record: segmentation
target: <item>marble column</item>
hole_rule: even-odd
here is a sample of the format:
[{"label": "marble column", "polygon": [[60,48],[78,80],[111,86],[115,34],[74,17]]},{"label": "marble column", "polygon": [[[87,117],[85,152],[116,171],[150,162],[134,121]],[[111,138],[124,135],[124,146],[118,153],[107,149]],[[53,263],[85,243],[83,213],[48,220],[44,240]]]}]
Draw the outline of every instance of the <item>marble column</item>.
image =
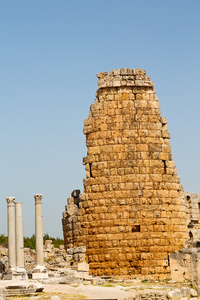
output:
[{"label": "marble column", "polygon": [[43,266],[44,264],[43,245],[43,227],[42,208],[42,195],[40,194],[36,194],[35,196],[34,194],[35,202],[35,230],[36,248],[36,265],[39,266]]},{"label": "marble column", "polygon": [[34,194],[35,202],[35,229],[36,249],[36,267],[33,271],[32,276],[33,279],[37,279],[39,280],[48,278],[48,274],[44,265],[43,243],[43,227],[42,208],[42,194],[36,194],[35,196]]},{"label": "marble column", "polygon": [[16,265],[16,249],[15,230],[15,198],[13,197],[8,197],[6,198],[7,204],[7,214],[8,232],[8,255],[9,265],[10,269],[15,269]]},{"label": "marble column", "polygon": [[24,246],[23,227],[22,207],[22,202],[16,202],[15,205],[15,227],[16,247],[16,268],[12,275],[12,279],[25,280],[27,280],[28,279],[27,274],[25,269],[24,256]]},{"label": "marble column", "polygon": [[24,262],[24,246],[23,231],[23,227],[22,208],[22,202],[16,202],[15,204],[16,222],[15,229],[16,227],[16,267],[19,268],[23,268],[25,267]]}]

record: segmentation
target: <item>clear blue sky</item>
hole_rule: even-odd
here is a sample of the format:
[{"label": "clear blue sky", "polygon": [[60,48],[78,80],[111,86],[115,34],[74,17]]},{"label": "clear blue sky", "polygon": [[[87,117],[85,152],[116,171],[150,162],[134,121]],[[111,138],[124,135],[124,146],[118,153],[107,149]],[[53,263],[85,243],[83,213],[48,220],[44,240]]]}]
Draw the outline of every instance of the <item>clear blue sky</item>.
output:
[{"label": "clear blue sky", "polygon": [[83,133],[83,121],[88,115],[90,104],[94,102],[97,86],[96,73],[124,67],[133,68],[143,68],[155,83],[155,87],[161,106],[161,114],[166,116],[171,137],[172,154],[185,191],[200,193],[200,96],[199,92],[200,82],[200,0],[170,0],[166,1],[156,0],[100,0],[70,0],[0,0],[0,148],[0,233],[7,234],[7,209],[5,197],[14,195],[17,201],[23,201],[24,227],[24,236],[31,236],[34,232],[34,194],[43,193],[43,208],[44,232],[54,236],[62,236],[61,220],[67,199],[73,189],[83,189],[82,181],[85,176],[85,170],[81,160],[86,154],[85,137]]}]

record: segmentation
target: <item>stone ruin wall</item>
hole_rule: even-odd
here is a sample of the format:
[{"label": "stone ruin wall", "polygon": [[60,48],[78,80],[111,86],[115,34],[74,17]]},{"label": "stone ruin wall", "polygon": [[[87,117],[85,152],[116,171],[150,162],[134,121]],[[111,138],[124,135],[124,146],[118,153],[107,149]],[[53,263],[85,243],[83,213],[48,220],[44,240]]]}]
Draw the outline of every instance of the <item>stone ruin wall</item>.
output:
[{"label": "stone ruin wall", "polygon": [[84,130],[88,152],[83,161],[86,169],[86,179],[84,179],[84,192],[81,196],[76,191],[68,201],[63,217],[63,228],[65,244],[65,248],[75,247],[85,245],[87,250],[86,254],[90,267],[91,275],[122,275],[126,276],[136,274],[148,275],[161,278],[168,278],[170,273],[169,254],[179,250],[184,247],[188,239],[187,226],[189,222],[187,217],[185,200],[182,188],[172,156],[169,141],[170,135],[167,129],[167,122],[165,117],[160,116],[160,104],[155,93],[154,84],[142,69],[116,69],[108,73],[98,73],[98,88],[95,101],[91,106],[88,119],[84,120]]},{"label": "stone ruin wall", "polygon": [[200,194],[194,193],[185,192],[185,198],[187,206],[188,216],[190,221],[188,225],[189,239],[189,246],[198,247],[200,247]]}]

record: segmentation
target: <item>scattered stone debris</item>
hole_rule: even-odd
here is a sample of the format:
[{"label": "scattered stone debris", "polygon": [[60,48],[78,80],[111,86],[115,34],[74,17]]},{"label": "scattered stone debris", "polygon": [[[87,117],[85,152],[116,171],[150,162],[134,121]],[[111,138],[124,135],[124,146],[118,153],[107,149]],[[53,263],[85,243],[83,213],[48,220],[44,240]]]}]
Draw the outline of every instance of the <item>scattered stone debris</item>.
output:
[{"label": "scattered stone debris", "polygon": [[1,296],[6,297],[18,295],[34,295],[35,293],[42,292],[44,288],[44,284],[43,286],[42,284],[37,282],[21,281],[17,280],[18,281],[12,280],[4,280],[0,282],[0,295],[3,295]]}]

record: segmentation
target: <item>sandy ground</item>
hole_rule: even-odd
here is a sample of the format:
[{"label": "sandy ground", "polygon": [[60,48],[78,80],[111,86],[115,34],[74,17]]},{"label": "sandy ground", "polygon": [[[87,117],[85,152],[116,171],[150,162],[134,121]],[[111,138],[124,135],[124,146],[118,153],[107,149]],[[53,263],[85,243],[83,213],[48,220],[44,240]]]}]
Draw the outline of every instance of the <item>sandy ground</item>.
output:
[{"label": "sandy ground", "polygon": [[45,284],[44,291],[46,293],[50,293],[53,295],[60,293],[67,295],[68,294],[76,296],[79,295],[85,296],[85,299],[117,299],[119,300],[128,298],[132,296],[132,297],[137,293],[144,293],[148,291],[158,291],[165,292],[170,290],[172,288],[161,285],[150,285],[148,286],[144,284],[144,285],[139,284],[133,285],[118,285],[110,286],[108,283],[108,286],[101,286],[85,285],[73,286],[61,284],[57,285],[53,285]]},{"label": "sandy ground", "polygon": [[81,295],[86,297],[86,299],[123,299],[135,295],[135,292],[129,288],[120,286],[108,287],[102,286],[84,285],[80,285],[76,287],[75,286],[65,285],[47,285],[49,284],[45,285],[44,292],[53,294],[60,293],[75,295]]},{"label": "sandy ground", "polygon": [[[130,299],[137,294],[149,292],[153,292],[158,291],[166,293],[170,290],[178,287],[177,284],[174,286],[168,283],[164,282],[149,282],[138,280],[133,281],[135,282],[127,283],[107,283],[103,285],[97,286],[99,285],[79,284],[81,285],[53,284],[43,284],[44,290],[36,295],[28,296],[15,296],[10,299],[21,300],[19,299],[26,300],[24,299],[33,300],[39,299],[42,300],[49,299],[53,296],[60,296],[60,300],[72,300],[89,299],[87,300],[96,299],[115,299],[119,300]],[[23,285],[38,284],[34,281],[21,282],[17,281],[12,281],[14,282],[9,282],[9,285],[15,286],[19,284]],[[8,281],[0,281],[0,288],[8,284],[8,283]]]}]

